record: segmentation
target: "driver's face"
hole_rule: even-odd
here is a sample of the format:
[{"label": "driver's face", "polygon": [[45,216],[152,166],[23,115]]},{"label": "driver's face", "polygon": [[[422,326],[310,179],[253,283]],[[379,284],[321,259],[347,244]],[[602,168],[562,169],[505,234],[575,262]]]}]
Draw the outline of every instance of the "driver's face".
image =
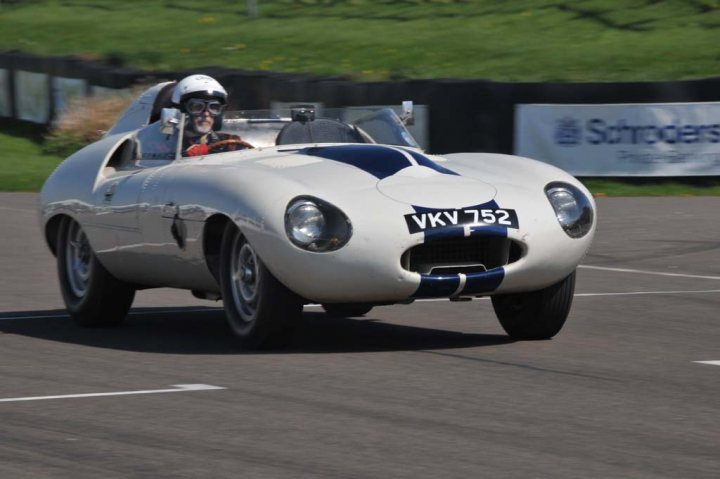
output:
[{"label": "driver's face", "polygon": [[214,118],[206,109],[199,115],[191,117],[195,131],[201,134],[205,134],[210,132],[212,128],[214,122]]}]

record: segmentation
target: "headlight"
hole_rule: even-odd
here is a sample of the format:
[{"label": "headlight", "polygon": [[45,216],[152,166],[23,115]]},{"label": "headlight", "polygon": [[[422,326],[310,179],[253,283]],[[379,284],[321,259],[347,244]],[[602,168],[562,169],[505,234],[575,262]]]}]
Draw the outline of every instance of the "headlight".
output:
[{"label": "headlight", "polygon": [[568,235],[573,238],[579,238],[587,234],[591,229],[593,222],[594,214],[591,202],[585,194],[580,191],[577,187],[566,183],[555,182],[547,185],[545,189],[546,194],[555,212],[557,219],[561,226]]},{"label": "headlight", "polygon": [[286,234],[293,244],[303,249],[319,252],[336,250],[346,244],[350,237],[352,232],[351,224],[345,215],[336,207],[319,199],[310,197],[300,197],[291,201],[286,209],[285,220]]}]

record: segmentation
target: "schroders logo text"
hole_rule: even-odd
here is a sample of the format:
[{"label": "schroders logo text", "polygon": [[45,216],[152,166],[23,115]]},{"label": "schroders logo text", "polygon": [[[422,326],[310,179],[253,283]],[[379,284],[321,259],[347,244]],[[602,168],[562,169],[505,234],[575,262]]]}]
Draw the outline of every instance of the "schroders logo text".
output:
[{"label": "schroders logo text", "polygon": [[720,101],[712,102],[678,103],[568,104],[521,104],[516,106],[514,152],[519,155],[537,159],[559,167],[577,176],[720,176]]},{"label": "schroders logo text", "polygon": [[670,123],[658,124],[634,124],[622,119],[610,121],[599,118],[593,118],[583,122],[575,118],[565,116],[556,120],[553,138],[557,145],[571,147],[583,144],[592,145],[651,145],[664,143],[669,145],[711,143],[720,143],[720,119],[717,123],[707,124],[694,124],[686,123],[676,120]]}]

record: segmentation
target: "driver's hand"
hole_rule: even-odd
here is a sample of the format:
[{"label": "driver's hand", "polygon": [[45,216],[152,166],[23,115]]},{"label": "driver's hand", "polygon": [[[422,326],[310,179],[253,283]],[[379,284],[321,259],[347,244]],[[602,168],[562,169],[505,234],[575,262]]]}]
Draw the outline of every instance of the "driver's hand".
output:
[{"label": "driver's hand", "polygon": [[186,156],[200,156],[209,154],[208,144],[196,144],[198,145],[193,145],[189,147],[186,151]]}]

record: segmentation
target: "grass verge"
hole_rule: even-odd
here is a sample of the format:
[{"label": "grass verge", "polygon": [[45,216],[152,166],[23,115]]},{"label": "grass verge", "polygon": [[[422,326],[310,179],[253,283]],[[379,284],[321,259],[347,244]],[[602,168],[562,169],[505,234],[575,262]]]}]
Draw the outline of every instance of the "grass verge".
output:
[{"label": "grass verge", "polygon": [[77,2],[61,0],[3,1],[0,10],[0,49],[14,49],[46,55],[72,54],[128,66],[164,71],[215,65],[245,69],[347,76],[352,79],[372,81],[399,78],[484,78],[503,81],[620,81],[677,80],[720,75],[720,2],[716,0],[573,0],[516,0],[509,2],[489,0],[256,0],[259,15],[253,20],[247,15],[247,2],[222,0],[152,0],[142,1],[88,0]]},{"label": "grass verge", "polygon": [[595,196],[610,196],[614,197],[623,196],[720,196],[720,177],[699,177],[653,178],[644,177],[640,178],[578,178]]},{"label": "grass verge", "polygon": [[48,130],[44,127],[28,123],[2,121],[0,125],[0,148],[2,152],[2,166],[0,170],[0,191],[39,191],[44,181],[64,158],[43,152],[44,135]]}]

